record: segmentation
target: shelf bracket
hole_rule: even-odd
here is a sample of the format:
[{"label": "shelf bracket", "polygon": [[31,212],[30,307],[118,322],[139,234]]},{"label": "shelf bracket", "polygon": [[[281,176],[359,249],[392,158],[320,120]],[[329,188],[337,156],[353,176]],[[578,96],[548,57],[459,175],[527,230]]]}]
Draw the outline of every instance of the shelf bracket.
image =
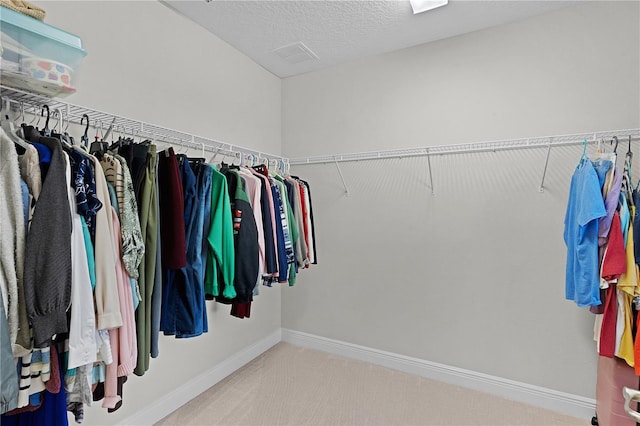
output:
[{"label": "shelf bracket", "polygon": [[431,195],[435,195],[434,192],[433,178],[431,162],[431,156],[429,152],[429,148],[425,148],[425,154],[427,157],[428,166],[430,183]]},{"label": "shelf bracket", "polygon": [[550,154],[551,148],[551,138],[547,147],[547,152],[544,167],[540,185],[539,190],[540,193],[544,193],[544,183],[547,171]]},{"label": "shelf bracket", "polygon": [[340,168],[338,162],[336,158],[334,156],[334,161],[345,190],[345,193],[348,197],[349,195],[349,191],[346,183]]}]

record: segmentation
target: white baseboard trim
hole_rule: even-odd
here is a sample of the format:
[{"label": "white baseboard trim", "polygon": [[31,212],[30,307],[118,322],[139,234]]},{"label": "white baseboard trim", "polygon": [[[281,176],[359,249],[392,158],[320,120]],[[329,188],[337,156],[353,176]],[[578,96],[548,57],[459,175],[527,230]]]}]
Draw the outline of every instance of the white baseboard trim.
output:
[{"label": "white baseboard trim", "polygon": [[472,389],[516,401],[585,419],[590,419],[595,413],[595,400],[580,396],[498,377],[459,368],[371,348],[297,331],[283,328],[282,333],[282,341],[296,345],[379,365],[389,368],[439,381]]},{"label": "white baseboard trim", "polygon": [[209,370],[172,391],[156,401],[119,422],[120,425],[148,425],[156,423],[231,374],[257,357],[281,341],[281,330],[279,329],[266,337],[234,354]]}]

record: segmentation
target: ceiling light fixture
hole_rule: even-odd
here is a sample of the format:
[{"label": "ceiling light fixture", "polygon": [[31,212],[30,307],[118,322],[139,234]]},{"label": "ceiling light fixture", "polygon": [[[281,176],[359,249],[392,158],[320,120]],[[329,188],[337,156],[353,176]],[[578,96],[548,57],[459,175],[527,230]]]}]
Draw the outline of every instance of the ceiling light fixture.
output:
[{"label": "ceiling light fixture", "polygon": [[431,10],[440,7],[444,6],[448,4],[448,0],[410,0],[411,5],[414,14],[416,14]]}]

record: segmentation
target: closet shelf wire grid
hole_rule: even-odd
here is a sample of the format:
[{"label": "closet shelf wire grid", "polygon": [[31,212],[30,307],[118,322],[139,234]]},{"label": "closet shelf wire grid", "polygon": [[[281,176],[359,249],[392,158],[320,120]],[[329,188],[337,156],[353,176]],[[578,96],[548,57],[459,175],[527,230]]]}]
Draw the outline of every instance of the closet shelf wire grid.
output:
[{"label": "closet shelf wire grid", "polygon": [[[104,125],[122,133],[149,138],[159,143],[176,144],[194,149],[202,149],[203,157],[206,150],[214,153],[209,162],[213,162],[217,154],[235,156],[243,154],[278,162],[284,166],[335,163],[348,196],[349,192],[338,163],[395,158],[422,157],[426,156],[430,160],[431,156],[512,150],[517,149],[547,148],[547,153],[539,191],[544,192],[544,183],[550,152],[552,147],[580,144],[586,139],[588,143],[595,143],[601,140],[610,140],[616,135],[623,143],[629,136],[635,141],[640,140],[640,129],[628,129],[504,140],[431,146],[401,149],[363,152],[287,159],[287,158],[175,130],[86,107],[76,105],[0,85],[0,94],[3,99],[9,100],[14,108],[24,105],[40,108],[44,105],[48,105],[53,118],[56,111],[60,111],[65,121],[80,125],[84,114],[89,116],[93,127],[105,131]],[[433,194],[433,177],[429,163],[430,185]],[[41,110],[37,110],[31,114],[39,115]]]},{"label": "closet shelf wire grid", "polygon": [[519,149],[547,148],[543,171],[538,192],[544,192],[544,185],[551,149],[553,147],[581,144],[585,142],[590,143],[595,143],[602,140],[608,141],[617,136],[621,144],[630,139],[634,141],[640,140],[640,128],[562,135],[481,142],[431,146],[415,148],[354,153],[289,159],[289,165],[302,165],[334,163],[338,171],[347,196],[349,196],[349,191],[346,182],[339,165],[340,162],[354,162],[368,160],[415,157],[427,157],[428,163],[429,178],[431,194],[434,195],[433,173],[430,160],[432,156],[486,152],[494,152]]},{"label": "closet shelf wire grid", "polygon": [[616,135],[622,144],[630,136],[637,141],[640,137],[640,128],[619,130],[539,137],[481,142],[431,146],[391,150],[373,151],[332,155],[310,157],[290,158],[290,165],[318,164],[396,158],[418,157],[469,153],[486,152],[492,152],[519,149],[544,148],[581,144],[586,139],[588,143],[594,143],[603,139],[608,141]]},{"label": "closet shelf wire grid", "polygon": [[[241,154],[252,155],[257,159],[276,160],[282,162],[288,162],[286,158],[256,150],[187,133],[163,127],[153,124],[94,109],[67,103],[54,98],[49,98],[37,95],[20,90],[0,85],[0,94],[3,100],[9,101],[13,110],[20,110],[23,104],[26,113],[41,116],[41,108],[46,104],[49,108],[52,122],[56,123],[58,119],[56,115],[59,110],[64,120],[76,124],[80,125],[84,113],[90,118],[90,126],[105,133],[108,127],[121,133],[148,138],[159,143],[176,144],[193,149],[201,149],[204,157],[204,151],[214,152],[210,162],[219,154],[222,155],[237,156]],[[28,106],[38,108],[36,111],[27,111]]]}]

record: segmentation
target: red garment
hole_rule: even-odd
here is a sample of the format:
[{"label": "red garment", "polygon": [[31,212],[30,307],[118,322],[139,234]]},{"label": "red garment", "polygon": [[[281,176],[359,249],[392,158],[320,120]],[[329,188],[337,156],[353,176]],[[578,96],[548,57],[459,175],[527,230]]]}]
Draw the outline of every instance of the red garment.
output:
[{"label": "red garment", "polygon": [[606,298],[600,336],[600,345],[599,352],[601,356],[611,358],[615,357],[616,330],[617,316],[617,310],[616,285],[611,285],[606,291]]},{"label": "red garment", "polygon": [[167,269],[179,269],[186,266],[186,243],[184,213],[184,197],[181,177],[177,158],[172,147],[158,154],[158,189],[160,208],[160,218],[162,266]]},{"label": "red garment", "polygon": [[626,254],[619,213],[616,211],[614,214],[610,230],[607,248],[604,256],[601,275],[605,280],[610,281],[619,278],[622,274],[626,272],[627,267],[626,262]]},{"label": "red garment", "polygon": [[251,310],[251,302],[245,303],[241,303],[233,302],[231,310],[231,315],[240,318],[250,318]]},{"label": "red garment", "polygon": [[61,381],[59,363],[59,358],[57,350],[55,345],[52,345],[50,351],[50,376],[49,380],[45,384],[45,389],[51,393],[56,394],[60,392],[61,386]]}]

